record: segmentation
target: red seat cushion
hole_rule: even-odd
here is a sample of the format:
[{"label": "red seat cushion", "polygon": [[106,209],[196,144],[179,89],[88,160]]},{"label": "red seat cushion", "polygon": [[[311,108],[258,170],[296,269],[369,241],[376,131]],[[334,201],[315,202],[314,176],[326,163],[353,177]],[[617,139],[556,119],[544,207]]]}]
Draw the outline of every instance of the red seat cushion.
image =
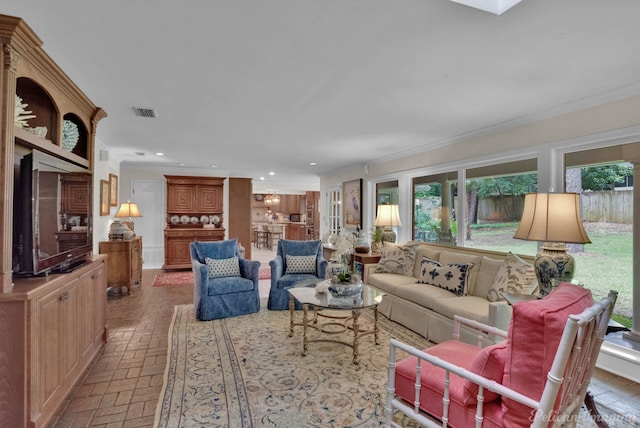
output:
[{"label": "red seat cushion", "polygon": [[[420,409],[437,418],[442,418],[442,400],[444,389],[445,370],[423,361],[421,373]],[[450,396],[449,427],[467,427],[475,425],[475,404],[466,407],[465,402],[469,400],[468,393],[465,388],[465,381],[461,378],[454,374],[450,374]],[[466,369],[470,369],[476,357],[483,350],[468,344],[451,340],[423,350],[427,353]],[[415,384],[417,357],[409,357],[397,362],[395,378],[396,394],[409,403],[413,403],[415,395]],[[499,400],[492,402],[484,402],[485,418],[483,427],[501,427],[503,409]]]},{"label": "red seat cushion", "polygon": [[[563,283],[544,299],[516,303],[513,308],[513,314],[509,328],[504,376],[503,384],[535,400],[540,399],[568,317],[572,314],[578,314],[594,304],[589,290],[573,284]],[[502,399],[505,415],[504,426],[530,426],[533,410],[510,399]]]}]

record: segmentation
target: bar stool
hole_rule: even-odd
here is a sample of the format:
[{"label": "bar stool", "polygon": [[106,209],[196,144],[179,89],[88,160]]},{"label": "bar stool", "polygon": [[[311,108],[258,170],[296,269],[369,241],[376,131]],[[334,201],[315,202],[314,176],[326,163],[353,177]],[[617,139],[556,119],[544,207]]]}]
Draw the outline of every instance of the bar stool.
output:
[{"label": "bar stool", "polygon": [[270,229],[269,246],[268,248],[272,250],[273,248],[273,241],[278,242],[278,240],[283,238],[283,226],[279,225],[281,226],[271,226]]},{"label": "bar stool", "polygon": [[270,248],[270,232],[264,225],[262,230],[257,230],[256,233],[256,247],[260,249],[263,248]]}]

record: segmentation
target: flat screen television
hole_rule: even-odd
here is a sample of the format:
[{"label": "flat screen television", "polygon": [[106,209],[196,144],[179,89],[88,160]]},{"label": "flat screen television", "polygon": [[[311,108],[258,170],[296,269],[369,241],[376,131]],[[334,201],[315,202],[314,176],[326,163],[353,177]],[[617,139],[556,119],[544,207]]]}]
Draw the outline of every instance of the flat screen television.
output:
[{"label": "flat screen television", "polygon": [[86,256],[92,252],[92,183],[91,174],[81,167],[67,161],[34,150],[21,158],[15,169],[13,248],[13,272],[17,275],[36,275],[51,272],[63,272],[71,270],[78,265],[84,263]]}]

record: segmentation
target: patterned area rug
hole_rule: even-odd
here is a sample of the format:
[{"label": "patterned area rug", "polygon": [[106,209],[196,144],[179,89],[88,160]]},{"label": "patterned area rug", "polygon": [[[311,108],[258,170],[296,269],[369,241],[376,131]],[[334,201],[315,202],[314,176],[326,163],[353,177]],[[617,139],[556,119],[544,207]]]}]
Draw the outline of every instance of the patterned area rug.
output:
[{"label": "patterned area rug", "polygon": [[[384,425],[384,407],[389,338],[393,337],[420,348],[428,346],[424,338],[382,317],[379,321],[381,346],[374,345],[372,336],[365,336],[360,343],[360,365],[353,365],[351,348],[335,343],[310,343],[308,355],[302,356],[301,327],[296,327],[292,338],[288,337],[289,311],[269,311],[264,309],[256,314],[206,322],[195,321],[192,305],[176,306],[169,334],[169,346],[165,380],[158,405],[154,427],[375,427]],[[605,407],[599,407],[611,427],[631,426],[616,420],[615,413]],[[414,421],[397,414],[393,420],[404,427],[417,427]],[[578,427],[596,427],[583,411]],[[372,320],[372,312],[366,310],[361,317],[365,326]]]},{"label": "patterned area rug", "polygon": [[[194,281],[192,271],[178,271],[176,272],[164,272],[156,275],[152,284],[153,287],[170,286],[193,285]],[[259,280],[270,279],[270,267],[265,268],[261,268],[259,274]]]}]

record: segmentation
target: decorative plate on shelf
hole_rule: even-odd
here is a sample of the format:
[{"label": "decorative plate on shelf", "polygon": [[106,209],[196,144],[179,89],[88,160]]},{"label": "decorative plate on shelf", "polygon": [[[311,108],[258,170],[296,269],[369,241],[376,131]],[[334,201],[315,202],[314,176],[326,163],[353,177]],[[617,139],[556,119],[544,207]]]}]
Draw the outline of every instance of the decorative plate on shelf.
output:
[{"label": "decorative plate on shelf", "polygon": [[194,216],[190,218],[190,222],[193,224],[198,224],[199,222],[199,218]]},{"label": "decorative plate on shelf", "polygon": [[170,220],[171,224],[178,224],[180,221],[180,217],[178,215],[174,215],[170,217]]},{"label": "decorative plate on shelf", "polygon": [[190,219],[190,217],[186,215],[182,215],[180,218],[180,222],[183,224],[185,224],[189,223]]},{"label": "decorative plate on shelf", "polygon": [[205,215],[202,215],[200,218],[200,222],[204,224],[208,224],[209,222],[209,216]]},{"label": "decorative plate on shelf", "polygon": [[78,126],[74,122],[67,120],[63,120],[63,137],[62,148],[68,151],[73,151],[78,142],[79,136]]},{"label": "decorative plate on shelf", "polygon": [[220,223],[220,217],[217,215],[212,215],[211,218],[211,223],[216,225]]}]

